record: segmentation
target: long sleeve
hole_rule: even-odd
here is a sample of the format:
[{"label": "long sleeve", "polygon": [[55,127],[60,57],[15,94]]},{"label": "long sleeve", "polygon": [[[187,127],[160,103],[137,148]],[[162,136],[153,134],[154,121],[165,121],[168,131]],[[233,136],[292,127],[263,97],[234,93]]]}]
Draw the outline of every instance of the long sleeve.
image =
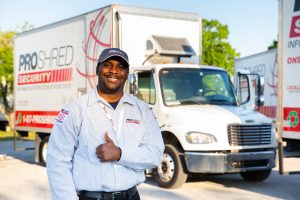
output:
[{"label": "long sleeve", "polygon": [[161,163],[163,155],[164,145],[160,129],[152,111],[147,107],[147,116],[146,125],[144,128],[144,132],[142,140],[139,146],[135,148],[129,148],[125,146],[120,146],[122,153],[121,158],[118,163],[127,167],[137,170],[141,170],[153,168],[157,166]]},{"label": "long sleeve", "polygon": [[52,131],[49,142],[48,146],[47,161],[47,170],[48,178],[52,195],[52,199],[57,200],[63,200],[68,199],[73,200],[78,199],[73,180],[72,175],[72,160],[77,143],[78,137],[77,131],[73,117],[73,115],[68,111],[62,110],[57,118]]}]

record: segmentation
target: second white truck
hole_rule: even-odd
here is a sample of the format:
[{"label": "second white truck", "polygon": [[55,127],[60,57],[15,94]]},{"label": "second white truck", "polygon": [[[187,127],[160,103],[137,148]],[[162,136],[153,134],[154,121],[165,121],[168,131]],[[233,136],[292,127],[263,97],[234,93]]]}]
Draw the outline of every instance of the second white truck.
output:
[{"label": "second white truck", "polygon": [[[278,103],[278,49],[272,49],[267,51],[245,57],[241,58],[235,60],[235,77],[238,78],[238,73],[244,70],[248,71],[249,73],[256,74],[263,78],[262,89],[260,94],[264,101],[263,105],[257,106],[255,104],[257,97],[256,87],[257,83],[256,81],[257,75],[250,75],[249,77],[252,83],[249,88],[251,93],[249,100],[244,104],[247,108],[251,109],[255,109],[268,117],[276,124],[278,116],[277,117]],[[290,150],[299,148],[300,138],[299,126],[298,125],[299,120],[297,121],[299,110],[298,108],[287,108],[285,111],[285,115],[284,117],[287,121],[295,122],[294,128],[284,128],[286,129],[282,134],[282,138],[286,141],[287,145],[287,149]],[[296,84],[291,84],[283,89],[284,91],[288,91],[287,94],[292,94],[294,98],[285,98],[289,101],[294,105],[299,105],[297,96],[299,93],[299,86]],[[292,82],[296,82],[299,80],[295,69],[292,72],[284,74],[283,78]],[[288,63],[292,62],[292,56],[291,59],[284,61]],[[289,122],[286,122],[287,126]]]}]

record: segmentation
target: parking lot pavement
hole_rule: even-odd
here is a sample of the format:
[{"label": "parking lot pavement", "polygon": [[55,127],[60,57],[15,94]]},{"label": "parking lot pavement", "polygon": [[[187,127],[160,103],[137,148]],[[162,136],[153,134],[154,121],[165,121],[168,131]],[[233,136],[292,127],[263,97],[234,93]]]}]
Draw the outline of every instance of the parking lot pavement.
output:
[{"label": "parking lot pavement", "polygon": [[[298,200],[300,195],[300,175],[283,176],[278,173],[278,166],[266,181],[258,183],[245,182],[238,174],[214,176],[202,176],[190,178],[180,189],[164,189],[159,187],[152,179],[148,178],[146,182],[138,186],[142,200],[159,200],[164,199],[177,200],[196,200],[200,199],[217,200],[221,199],[230,200],[251,200],[255,199],[270,200],[286,199],[291,200]],[[6,158],[0,161],[0,200],[50,200],[51,198],[45,167],[39,165],[34,163],[34,150],[14,152],[11,141],[0,141],[0,154],[6,154]],[[300,170],[300,158],[289,158],[288,162],[288,167]],[[34,143],[27,142],[18,144],[22,146],[30,146]]]}]

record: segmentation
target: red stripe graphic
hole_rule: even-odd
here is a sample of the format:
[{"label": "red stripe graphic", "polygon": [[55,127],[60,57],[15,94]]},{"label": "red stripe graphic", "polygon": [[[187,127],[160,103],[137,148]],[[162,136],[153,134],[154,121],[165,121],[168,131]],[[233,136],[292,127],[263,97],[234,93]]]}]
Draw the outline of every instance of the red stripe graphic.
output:
[{"label": "red stripe graphic", "polygon": [[[67,69],[51,70],[38,72],[19,74],[18,77],[18,85],[38,84],[43,83],[59,82],[63,82],[70,81],[72,78],[72,68],[65,68]],[[67,75],[68,73],[68,77]]]},{"label": "red stripe graphic", "polygon": [[58,111],[16,111],[16,126],[29,127],[49,128],[52,128],[55,120],[59,113]]}]

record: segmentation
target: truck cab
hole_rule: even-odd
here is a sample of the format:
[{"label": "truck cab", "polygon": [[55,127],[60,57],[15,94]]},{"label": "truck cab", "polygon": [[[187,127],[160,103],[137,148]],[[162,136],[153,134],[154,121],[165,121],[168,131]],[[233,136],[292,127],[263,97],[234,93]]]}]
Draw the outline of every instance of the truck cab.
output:
[{"label": "truck cab", "polygon": [[277,143],[271,120],[256,111],[249,110],[241,106],[227,72],[220,67],[205,66],[193,64],[154,64],[149,66],[131,67],[127,90],[138,98],[147,102],[155,114],[161,129],[165,145],[163,161],[157,168],[152,170],[152,175],[160,186],[166,188],[178,188],[186,181],[188,174],[196,173],[201,174],[213,174],[240,173],[244,179],[252,181],[261,181],[267,178],[275,164],[275,154]]}]

